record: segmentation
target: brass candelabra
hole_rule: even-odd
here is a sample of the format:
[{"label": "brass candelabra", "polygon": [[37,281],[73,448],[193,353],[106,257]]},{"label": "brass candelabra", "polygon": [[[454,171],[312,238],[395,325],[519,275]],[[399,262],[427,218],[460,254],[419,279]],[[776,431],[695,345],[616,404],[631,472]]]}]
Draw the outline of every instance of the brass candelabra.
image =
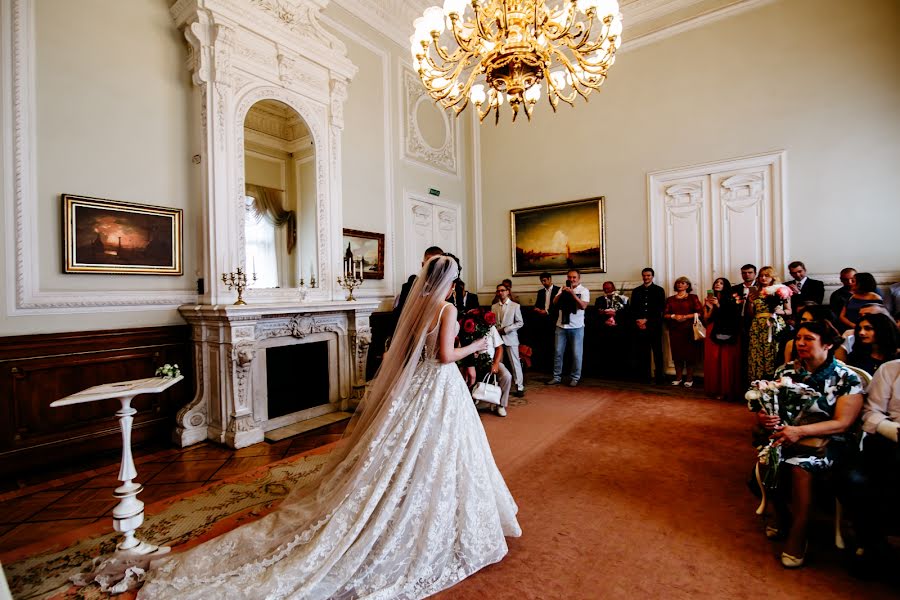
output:
[{"label": "brass candelabra", "polygon": [[361,286],[363,282],[362,276],[352,273],[347,273],[343,276],[337,276],[337,282],[341,287],[350,293],[346,299],[348,301],[355,301],[356,299],[353,295],[353,290]]},{"label": "brass candelabra", "polygon": [[[247,305],[242,296],[244,290],[248,287],[248,282],[247,275],[239,266],[235,272],[223,273],[222,280],[229,290],[236,289],[238,294],[237,299],[234,305]],[[252,281],[255,282],[257,278],[255,271],[252,276]]]}]

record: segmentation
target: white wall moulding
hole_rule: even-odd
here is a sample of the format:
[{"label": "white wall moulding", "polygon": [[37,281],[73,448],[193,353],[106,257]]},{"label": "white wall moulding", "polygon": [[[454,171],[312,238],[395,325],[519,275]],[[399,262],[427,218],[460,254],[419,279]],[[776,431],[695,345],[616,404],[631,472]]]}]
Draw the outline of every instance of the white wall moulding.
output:
[{"label": "white wall moulding", "polygon": [[391,60],[389,52],[367,37],[361,35],[333,19],[323,16],[322,21],[327,27],[364,48],[376,56],[380,60],[383,93],[382,102],[384,108],[382,118],[385,163],[384,170],[384,180],[385,194],[382,200],[386,215],[384,269],[384,280],[367,280],[366,284],[355,292],[356,296],[362,298],[385,298],[394,296],[393,282],[395,271],[396,249],[395,234],[395,203],[399,200],[394,197],[395,166],[396,156],[394,141],[394,122],[393,87],[390,83],[391,79]]},{"label": "white wall moulding", "polygon": [[652,173],[648,174],[648,201],[650,220],[650,257],[659,283],[668,289],[677,277],[684,275],[692,280],[695,290],[709,289],[714,279],[720,276],[734,278],[743,263],[751,262],[758,266],[773,265],[781,272],[785,255],[784,183],[785,151],[770,153]]},{"label": "white wall moulding", "polygon": [[169,310],[181,304],[197,301],[192,279],[187,290],[147,289],[136,291],[122,291],[114,288],[115,278],[108,278],[92,290],[50,291],[42,289],[39,268],[41,255],[59,246],[39,239],[37,223],[38,215],[36,148],[35,29],[34,0],[0,0],[0,38],[4,44],[0,53],[0,77],[2,93],[0,104],[3,151],[2,155],[5,256],[5,283],[7,315],[12,316],[104,312],[113,307],[119,310]]},{"label": "white wall moulding", "polygon": [[412,31],[412,23],[428,6],[438,3],[433,0],[334,0],[335,4],[340,6],[383,35],[387,37],[405,49],[408,45],[408,39]]},{"label": "white wall moulding", "polygon": [[[435,106],[417,75],[401,63],[400,67],[404,116],[402,153],[405,159],[417,164],[432,168],[455,177],[459,176],[458,142],[459,136],[458,118]],[[435,145],[429,142],[423,134],[420,122],[420,110],[432,110],[437,112],[444,126],[442,143]]]}]

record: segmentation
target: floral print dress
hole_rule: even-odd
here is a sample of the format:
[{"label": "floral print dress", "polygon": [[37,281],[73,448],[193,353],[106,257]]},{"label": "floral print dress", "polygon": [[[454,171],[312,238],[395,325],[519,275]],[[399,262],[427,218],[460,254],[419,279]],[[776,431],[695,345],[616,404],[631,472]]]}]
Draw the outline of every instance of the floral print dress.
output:
[{"label": "floral print dress", "polygon": [[[814,372],[807,371],[799,361],[782,365],[775,371],[775,378],[787,377],[796,383],[806,384],[820,393],[821,397],[799,414],[796,420],[796,426],[830,420],[834,418],[838,398],[848,395],[863,394],[864,389],[859,377],[842,362],[832,358]],[[831,435],[823,456],[790,456],[785,459],[786,463],[798,466],[808,471],[818,472],[830,469],[836,460],[840,459],[854,445],[855,435],[850,431]]]},{"label": "floral print dress", "polygon": [[783,317],[777,314],[770,308],[765,299],[757,297],[752,300],[754,317],[749,330],[748,363],[748,374],[750,381],[766,379],[770,379],[779,363],[779,345],[777,337],[777,333],[783,330],[785,326]]}]

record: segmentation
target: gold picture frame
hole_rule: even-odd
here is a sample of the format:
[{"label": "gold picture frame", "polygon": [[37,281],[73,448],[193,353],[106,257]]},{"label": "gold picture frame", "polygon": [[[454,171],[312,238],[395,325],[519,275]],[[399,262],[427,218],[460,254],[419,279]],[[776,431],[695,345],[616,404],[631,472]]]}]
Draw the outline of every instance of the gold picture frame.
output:
[{"label": "gold picture frame", "polygon": [[512,273],[515,276],[539,274],[543,272],[564,273],[571,269],[577,269],[583,273],[606,272],[605,196],[518,209],[510,211],[511,225]]},{"label": "gold picture frame", "polygon": [[183,211],[179,209],[67,194],[62,194],[64,252],[63,265],[65,273],[164,275],[183,275]]},{"label": "gold picture frame", "polygon": [[385,234],[344,228],[342,244],[344,259],[348,260],[348,253],[351,260],[363,259],[363,279],[384,279],[384,256]]}]

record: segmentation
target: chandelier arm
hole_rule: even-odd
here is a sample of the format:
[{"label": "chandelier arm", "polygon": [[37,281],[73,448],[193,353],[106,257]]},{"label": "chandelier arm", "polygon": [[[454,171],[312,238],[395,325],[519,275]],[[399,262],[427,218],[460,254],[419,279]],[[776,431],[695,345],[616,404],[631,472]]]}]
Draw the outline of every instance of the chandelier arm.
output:
[{"label": "chandelier arm", "polygon": [[480,5],[473,2],[474,18],[473,20],[477,30],[480,39],[485,40],[495,41],[496,36],[490,26],[485,24],[484,19],[484,12]]},{"label": "chandelier arm", "polygon": [[454,40],[460,48],[466,52],[475,52],[475,46],[469,43],[471,41],[462,36],[463,27],[459,23],[461,19],[455,12],[450,18],[451,20],[451,30],[454,36]]}]

